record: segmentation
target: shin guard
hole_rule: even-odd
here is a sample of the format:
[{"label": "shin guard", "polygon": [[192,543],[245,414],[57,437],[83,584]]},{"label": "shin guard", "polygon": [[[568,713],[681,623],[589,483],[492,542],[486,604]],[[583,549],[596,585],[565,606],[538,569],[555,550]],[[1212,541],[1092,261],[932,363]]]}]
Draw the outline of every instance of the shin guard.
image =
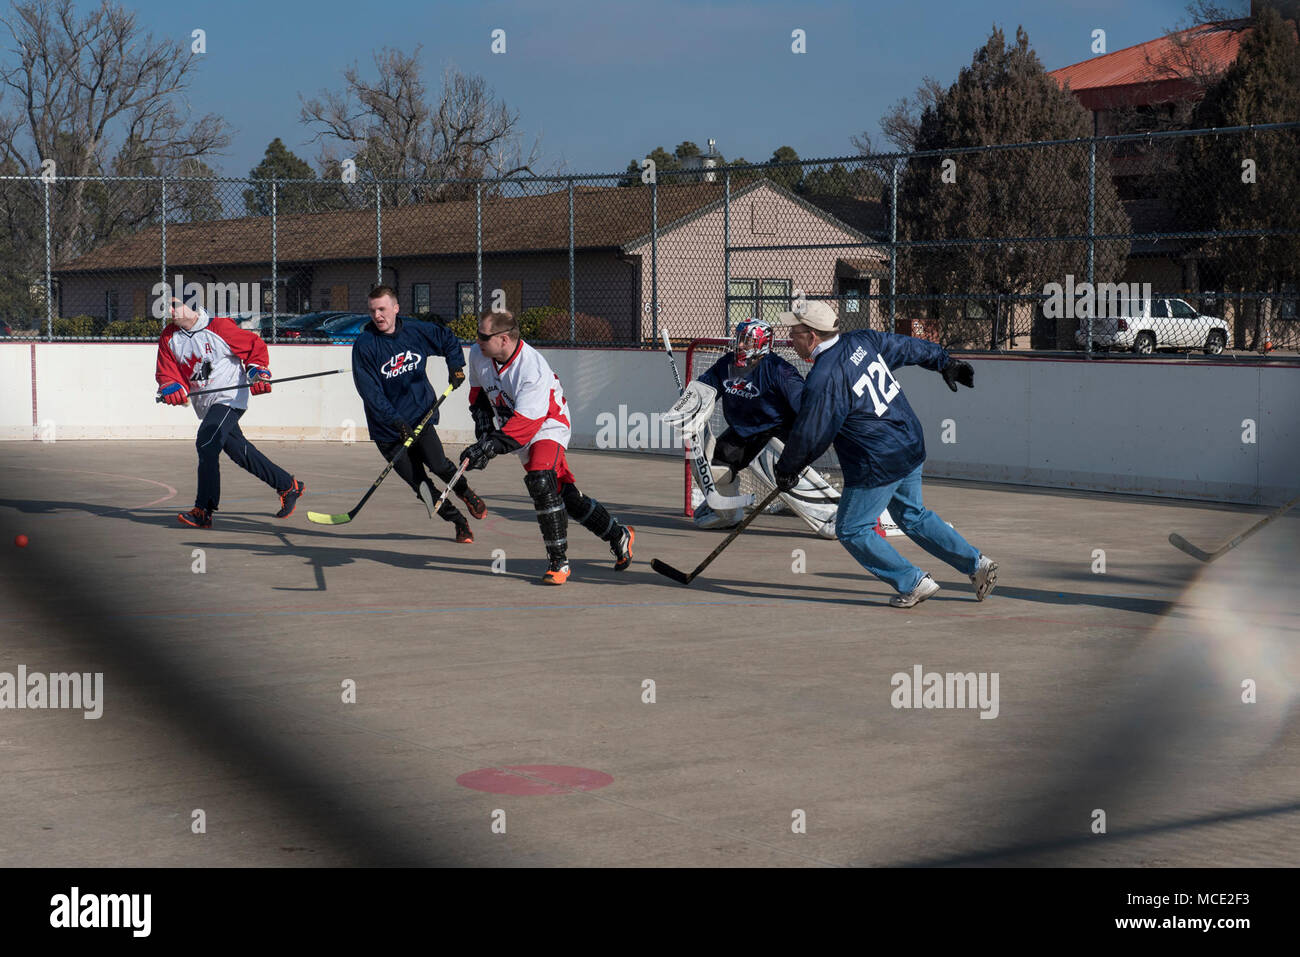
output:
[{"label": "shin guard", "polygon": [[613,543],[623,534],[623,528],[597,500],[584,495],[572,484],[566,484],[562,489],[563,502],[569,516],[602,540]]},{"label": "shin guard", "polygon": [[559,492],[556,474],[553,470],[530,471],[525,474],[525,485],[533,502],[547,552],[548,558],[563,561],[567,556],[567,520],[564,502]]}]

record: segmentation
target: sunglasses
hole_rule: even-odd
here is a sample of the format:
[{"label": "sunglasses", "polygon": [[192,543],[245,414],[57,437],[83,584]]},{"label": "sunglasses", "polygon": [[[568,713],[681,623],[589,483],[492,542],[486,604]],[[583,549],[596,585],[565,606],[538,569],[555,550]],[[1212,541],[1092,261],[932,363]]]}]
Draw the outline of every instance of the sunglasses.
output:
[{"label": "sunglasses", "polygon": [[504,329],[497,332],[485,334],[481,332],[477,333],[478,342],[486,342],[499,335],[512,331],[515,327],[512,326],[508,329]]}]

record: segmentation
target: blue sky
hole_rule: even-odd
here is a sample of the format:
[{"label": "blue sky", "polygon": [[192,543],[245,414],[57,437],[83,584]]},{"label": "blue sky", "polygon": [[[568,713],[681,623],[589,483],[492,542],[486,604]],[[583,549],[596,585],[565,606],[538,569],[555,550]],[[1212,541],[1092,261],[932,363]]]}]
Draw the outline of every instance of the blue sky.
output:
[{"label": "blue sky", "polygon": [[[481,75],[517,114],[527,138],[542,135],[543,165],[573,173],[616,171],[659,144],[670,150],[686,138],[703,146],[713,136],[726,157],[765,161],[778,146],[791,145],[805,158],[852,154],[851,135],[867,130],[884,149],[877,120],[898,99],[913,92],[927,73],[949,85],[996,24],[1011,34],[1021,24],[1048,70],[1091,57],[1092,30],[1103,28],[1110,51],[1151,39],[1184,20],[1186,1],[996,2],[867,3],[863,2],[689,2],[685,0],[437,3],[391,0],[374,3],[225,0],[219,4],[124,0],[146,29],[186,41],[195,27],[207,31],[207,52],[188,93],[192,109],[222,115],[234,129],[233,143],[216,164],[224,175],[246,175],[275,136],[314,165],[319,149],[299,119],[300,96],[343,87],[342,70],[353,61],[373,77],[372,53],[387,44],[409,52],[420,44],[426,85],[435,91],[445,64]],[[497,27],[506,31],[507,53],[490,53],[490,33]],[[791,31],[806,31],[808,53],[791,53]]]}]

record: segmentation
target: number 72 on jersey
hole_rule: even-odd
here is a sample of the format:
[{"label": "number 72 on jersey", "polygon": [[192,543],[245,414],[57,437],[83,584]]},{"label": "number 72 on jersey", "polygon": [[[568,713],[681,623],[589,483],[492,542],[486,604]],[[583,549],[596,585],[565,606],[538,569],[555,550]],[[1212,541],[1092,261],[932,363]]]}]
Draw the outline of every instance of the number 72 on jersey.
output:
[{"label": "number 72 on jersey", "polygon": [[888,405],[900,390],[900,386],[880,354],[878,353],[876,359],[867,367],[867,371],[859,377],[852,387],[854,393],[860,397],[869,392],[876,416],[882,416],[887,410]]}]

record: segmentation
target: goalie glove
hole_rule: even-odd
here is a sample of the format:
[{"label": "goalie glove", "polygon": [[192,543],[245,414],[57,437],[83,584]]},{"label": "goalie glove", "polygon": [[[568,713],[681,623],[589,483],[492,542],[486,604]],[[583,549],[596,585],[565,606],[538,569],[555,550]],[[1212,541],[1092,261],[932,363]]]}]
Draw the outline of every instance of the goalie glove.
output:
[{"label": "goalie glove", "polygon": [[695,379],[688,385],[681,396],[668,412],[663,414],[662,420],[670,424],[684,435],[698,435],[703,428],[708,423],[716,402],[717,393],[715,389]]}]

